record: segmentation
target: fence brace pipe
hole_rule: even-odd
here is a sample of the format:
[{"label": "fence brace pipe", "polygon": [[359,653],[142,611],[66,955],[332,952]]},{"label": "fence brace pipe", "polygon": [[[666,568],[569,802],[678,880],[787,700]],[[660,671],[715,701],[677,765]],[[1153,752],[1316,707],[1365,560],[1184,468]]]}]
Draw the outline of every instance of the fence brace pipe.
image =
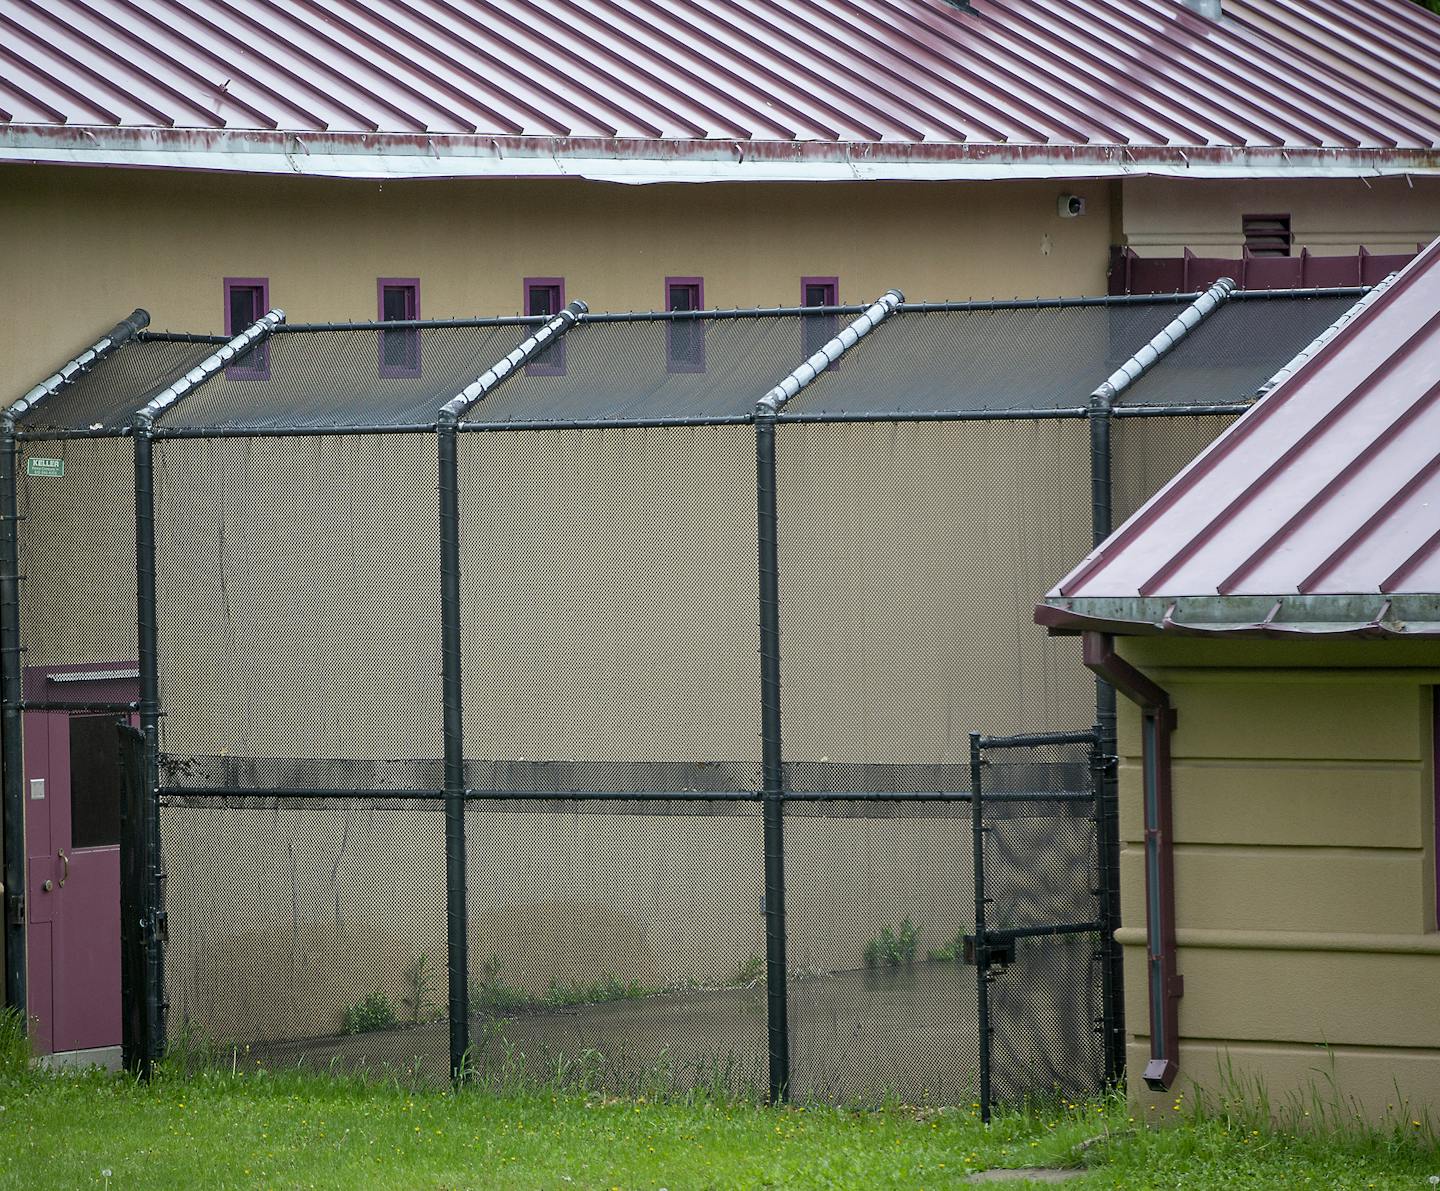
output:
[{"label": "fence brace pipe", "polygon": [[1142,1076],[1152,1091],[1170,1090],[1179,1071],[1178,1002],[1183,995],[1183,979],[1177,972],[1171,778],[1171,736],[1177,720],[1167,692],[1116,653],[1112,635],[1087,631],[1083,636],[1084,663],[1101,678],[1138,705],[1142,714],[1147,977],[1150,1043],[1150,1057]]},{"label": "fence brace pipe", "polygon": [[451,1080],[458,1084],[465,1079],[469,1062],[470,1030],[468,935],[469,920],[465,817],[466,794],[463,733],[460,516],[457,425],[470,408],[574,327],[588,308],[583,301],[574,301],[438,410],[436,421],[440,547],[444,777],[448,1007]]},{"label": "fence brace pipe", "polygon": [[784,810],[785,788],[781,716],[781,682],[776,441],[776,416],[782,407],[903,303],[903,295],[893,288],[759,400],[756,409],[758,591],[761,670],[762,786],[764,845],[766,968],[769,1100],[776,1104],[788,1098],[790,1078],[784,853]]},{"label": "fence brace pipe", "polygon": [[151,859],[150,919],[142,925],[141,935],[147,942],[146,968],[147,980],[145,1012],[155,1024],[151,1046],[155,1058],[164,1056],[168,1006],[164,999],[164,947],[167,931],[164,890],[165,874],[159,834],[159,673],[154,474],[153,463],[155,419],[271,335],[275,327],[284,321],[284,311],[270,311],[195,366],[135,414],[132,423],[134,450],[136,576],[140,730],[143,735],[143,776],[146,798],[152,805],[148,817],[148,854]]},{"label": "fence brace pipe", "polygon": [[443,406],[438,415],[439,421],[459,421],[475,403],[483,399],[494,389],[544,350],[571,330],[589,310],[585,301],[573,300],[559,313]]},{"label": "fence brace pipe", "polygon": [[793,398],[898,308],[905,300],[899,289],[890,289],[886,293],[765,395],[757,404],[756,417],[774,416]]},{"label": "fence brace pipe", "polygon": [[4,1004],[18,1012],[21,1024],[28,1022],[26,963],[26,893],[23,749],[23,654],[20,625],[20,602],[17,419],[74,382],[149,324],[150,315],[139,307],[94,343],[0,413],[0,702],[4,702],[0,723],[0,762],[3,766],[3,789],[0,793],[0,830],[3,834],[3,861],[0,865],[0,882],[3,886]]},{"label": "fence brace pipe", "polygon": [[[1100,733],[1097,761],[1103,768],[1100,788],[1102,806],[1099,813],[1102,902],[1101,917],[1106,924],[1101,940],[1104,1049],[1107,1083],[1115,1083],[1124,1071],[1123,953],[1113,935],[1120,922],[1119,889],[1118,788],[1113,759],[1117,751],[1115,687],[1103,675],[1096,678],[1097,725]],[[1146,374],[1227,301],[1236,290],[1235,281],[1223,277],[1194,300],[1091,393],[1088,404],[1091,445],[1092,545],[1098,547],[1113,532],[1112,422],[1116,400]]]}]

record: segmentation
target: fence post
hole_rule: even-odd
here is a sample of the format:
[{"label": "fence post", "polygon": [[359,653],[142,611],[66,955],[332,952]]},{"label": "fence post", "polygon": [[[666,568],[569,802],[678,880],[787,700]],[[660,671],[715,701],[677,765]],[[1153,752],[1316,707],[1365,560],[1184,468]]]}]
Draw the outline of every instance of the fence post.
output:
[{"label": "fence post", "polygon": [[[1114,687],[1097,676],[1096,711],[1100,772],[1097,796],[1101,804],[1098,810],[1099,919],[1101,926],[1103,1044],[1106,1083],[1113,1084],[1124,1074],[1124,1039],[1123,952],[1113,935],[1120,922],[1119,890],[1118,783],[1115,762],[1117,750],[1117,705]],[[1112,427],[1116,399],[1146,374],[1198,326],[1226,303],[1236,288],[1234,280],[1222,277],[1155,335],[1090,394],[1088,409],[1091,449],[1092,545],[1099,546],[1113,532]]]},{"label": "fence post", "polygon": [[974,913],[973,956],[977,973],[978,1089],[982,1121],[989,1123],[991,1112],[991,1042],[989,1012],[990,959],[987,938],[987,898],[984,871],[984,834],[981,733],[970,732],[970,758],[972,838],[972,864],[974,876]]},{"label": "fence post", "polygon": [[779,646],[780,622],[778,591],[778,537],[775,417],[762,411],[756,418],[759,593],[761,676],[766,952],[769,1100],[775,1104],[788,1098],[790,1077],[784,859],[784,779],[780,705],[781,673]]},{"label": "fence post", "polygon": [[17,449],[14,415],[8,410],[0,416],[0,654],[3,658],[3,787],[4,859],[3,863],[5,964],[4,985],[5,1004],[18,1011],[22,1023],[27,1021],[25,896],[24,789],[22,736],[23,658],[20,642]]},{"label": "fence post", "polygon": [[164,871],[159,830],[159,679],[154,481],[153,470],[153,418],[142,412],[134,421],[135,522],[140,730],[144,738],[142,767],[143,796],[150,805],[142,821],[146,833],[145,848],[149,861],[149,906],[141,931],[147,942],[144,1016],[150,1025],[149,1058],[162,1058],[166,1045],[166,1003],[164,997],[164,945],[166,941],[166,916],[164,906]]},{"label": "fence post", "polygon": [[145,786],[145,737],[127,723],[117,722],[122,775],[120,861],[121,968],[122,972],[122,1055],[124,1070],[147,1082],[151,1078],[155,1057],[158,996],[150,991],[149,954],[156,941],[153,932],[153,871],[157,858],[149,853],[154,836],[150,821],[156,811],[155,800]]},{"label": "fence post", "polygon": [[[1118,783],[1115,762],[1117,750],[1117,697],[1113,686],[1098,676],[1096,680],[1096,742],[1092,763],[1096,800],[1098,892],[1098,919],[1102,925],[1099,948],[1101,968],[1101,1029],[1105,1085],[1114,1086],[1124,1074],[1123,951],[1115,939],[1115,930],[1121,925],[1118,888],[1119,843],[1118,834]],[[1103,387],[1091,396],[1088,415],[1091,444],[1092,546],[1099,546],[1113,531],[1112,425],[1114,392]]]},{"label": "fence post", "polygon": [[442,647],[442,678],[446,847],[448,1004],[451,1078],[457,1084],[465,1078],[470,1044],[468,968],[468,898],[465,830],[465,786],[462,702],[460,573],[461,569],[458,478],[457,417],[452,411],[442,410],[436,425],[439,493]]}]

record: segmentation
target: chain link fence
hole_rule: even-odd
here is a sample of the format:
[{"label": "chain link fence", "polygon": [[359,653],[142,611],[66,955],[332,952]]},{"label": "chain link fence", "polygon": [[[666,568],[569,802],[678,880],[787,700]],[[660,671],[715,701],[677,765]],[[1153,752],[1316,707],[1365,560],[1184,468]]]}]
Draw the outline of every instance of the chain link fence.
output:
[{"label": "chain link fence", "polygon": [[[1114,1077],[1120,998],[1102,954],[1113,926],[1110,798],[1097,761],[1095,686],[1073,643],[1034,626],[1033,605],[1092,545],[1095,454],[1084,393],[1171,320],[1187,299],[902,309],[767,423],[754,399],[856,311],[594,318],[545,346],[536,319],[272,332],[264,353],[207,366],[214,340],[163,336],[122,351],[22,421],[15,458],[28,693],[6,688],[9,708],[38,707],[42,672],[86,665],[139,676],[136,698],[161,838],[163,985],[171,1047],[249,1065],[305,1064],[662,1094],[699,1089],[739,1097],[982,1105],[1050,1092],[1081,1094]],[[1126,416],[1114,410],[1112,503],[1123,518],[1223,429],[1224,417]],[[1228,349],[1225,392],[1243,392],[1276,351]],[[990,747],[977,785],[972,733],[1061,734],[1060,744]],[[1196,353],[1157,401],[1204,393]],[[489,366],[460,416],[436,423],[436,410]],[[386,335],[406,335],[403,375],[382,375]],[[1281,320],[1291,339],[1311,335],[1331,305]]]}]

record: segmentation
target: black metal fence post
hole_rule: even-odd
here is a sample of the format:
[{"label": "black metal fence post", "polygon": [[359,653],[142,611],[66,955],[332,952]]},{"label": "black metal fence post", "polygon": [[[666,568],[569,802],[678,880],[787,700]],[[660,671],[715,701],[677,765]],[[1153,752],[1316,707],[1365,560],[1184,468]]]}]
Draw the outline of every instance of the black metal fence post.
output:
[{"label": "black metal fence post", "polygon": [[155,835],[151,822],[158,807],[145,782],[145,736],[123,721],[118,721],[121,764],[120,904],[122,989],[122,1057],[125,1070],[145,1081],[151,1078],[156,1052],[160,990],[151,990],[149,954],[156,945],[153,874],[158,859],[149,852]]},{"label": "black metal fence post", "polygon": [[154,1027],[149,1049],[152,1058],[162,1057],[166,1046],[166,1005],[164,991],[164,944],[166,940],[164,885],[165,875],[159,829],[159,672],[154,475],[153,464],[153,419],[143,415],[136,418],[134,428],[135,531],[137,594],[137,633],[140,729],[144,739],[142,769],[145,799],[152,804],[145,819],[146,847],[150,863],[149,916],[144,928],[149,944],[146,953],[146,1018]]},{"label": "black metal fence post", "polygon": [[5,1004],[19,1012],[22,1021],[27,1020],[25,899],[24,792],[22,735],[23,663],[20,639],[17,448],[14,417],[8,411],[0,416],[0,661],[3,665],[3,783],[4,861],[3,865],[5,962],[4,985]]},{"label": "black metal fence post", "polygon": [[767,1009],[768,1013],[769,1099],[774,1104],[788,1097],[790,1077],[784,859],[784,778],[780,704],[781,671],[779,647],[778,536],[775,418],[761,413],[756,420],[760,639],[761,673]]},{"label": "black metal fence post", "polygon": [[460,1082],[465,1078],[470,1044],[468,972],[468,900],[465,828],[465,787],[462,704],[461,615],[460,575],[461,569],[458,474],[457,416],[442,410],[436,426],[439,490],[444,768],[450,1059],[451,1081]]},{"label": "black metal fence post", "polygon": [[[1105,679],[1096,677],[1096,749],[1092,762],[1096,796],[1098,915],[1102,928],[1099,946],[1101,970],[1102,1033],[1104,1070],[1106,1086],[1113,1086],[1125,1073],[1125,1037],[1123,987],[1123,951],[1114,936],[1121,923],[1119,900],[1118,776],[1116,772],[1117,736],[1117,700],[1115,690]],[[1113,392],[1104,385],[1091,398],[1089,409],[1091,452],[1092,545],[1099,546],[1113,531],[1113,491],[1112,458]]]},{"label": "black metal fence post", "polygon": [[978,1090],[982,1121],[989,1123],[991,1112],[991,1030],[989,1016],[990,953],[987,938],[987,899],[984,869],[984,826],[981,734],[973,731],[969,734],[970,746],[971,805],[974,888],[974,914],[973,955],[977,976]]}]

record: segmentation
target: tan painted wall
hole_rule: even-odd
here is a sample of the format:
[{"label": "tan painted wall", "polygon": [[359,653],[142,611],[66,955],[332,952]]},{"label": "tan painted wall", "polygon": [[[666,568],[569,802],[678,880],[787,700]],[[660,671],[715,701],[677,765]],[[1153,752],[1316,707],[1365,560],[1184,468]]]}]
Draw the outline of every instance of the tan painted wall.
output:
[{"label": "tan painted wall", "polygon": [[[1227,643],[1130,640],[1121,648],[1170,692],[1180,717],[1173,740],[1175,855],[1179,968],[1186,985],[1180,1008],[1182,1086],[1224,1087],[1223,1065],[1264,1082],[1274,1104],[1316,1091],[1326,1099],[1355,1100],[1371,1116],[1383,1116],[1400,1099],[1440,1114],[1440,935],[1436,929],[1432,685],[1440,681],[1440,648],[1433,643]],[[1139,1070],[1148,1051],[1144,969],[1144,872],[1138,715],[1122,704],[1122,889],[1131,1070]],[[1145,1114],[1165,1112],[1173,1101],[1133,1091]]]},{"label": "tan painted wall", "polygon": [[[154,328],[223,331],[222,280],[225,276],[267,276],[272,300],[295,321],[375,318],[378,276],[419,276],[424,317],[509,314],[520,308],[523,277],[563,275],[570,298],[583,297],[596,310],[652,309],[662,305],[665,275],[703,275],[706,303],[713,306],[794,305],[803,275],[838,275],[842,301],[859,303],[897,285],[912,299],[1103,293],[1109,236],[1108,187],[1097,183],[616,186],[578,181],[347,181],[0,166],[0,260],[10,287],[26,296],[0,330],[7,400],[61,363],[138,304],[151,310]],[[1058,219],[1054,205],[1061,192],[1084,194],[1093,213],[1082,219]]]},{"label": "tan painted wall", "polygon": [[[156,329],[221,330],[223,276],[268,276],[273,300],[296,321],[374,318],[377,276],[420,276],[425,317],[515,313],[524,276],[563,275],[569,297],[583,297],[596,309],[652,309],[662,304],[665,275],[703,275],[707,305],[793,304],[803,275],[839,275],[842,301],[863,301],[896,284],[913,300],[1104,293],[1109,243],[1127,242],[1145,255],[1176,254],[1184,247],[1238,256],[1243,212],[1292,211],[1298,242],[1318,251],[1405,250],[1440,233],[1440,180],[1355,181],[1227,182],[1133,179],[1121,183],[1081,182],[617,186],[579,181],[354,181],[44,167],[0,166],[0,260],[6,281],[26,298],[0,328],[5,398],[28,387],[138,304],[150,309]],[[1070,191],[1085,196],[1091,209],[1083,219],[1058,219],[1054,200]]]},{"label": "tan painted wall", "polygon": [[1301,246],[1321,255],[1352,255],[1362,245],[1372,252],[1415,252],[1416,246],[1440,236],[1440,178],[1318,179],[1299,181],[1190,181],[1182,179],[1136,178],[1123,181],[1122,240],[1144,257],[1178,256],[1187,246],[1201,256],[1239,257],[1243,243],[1242,220],[1245,214],[1290,213],[1297,252]]}]

